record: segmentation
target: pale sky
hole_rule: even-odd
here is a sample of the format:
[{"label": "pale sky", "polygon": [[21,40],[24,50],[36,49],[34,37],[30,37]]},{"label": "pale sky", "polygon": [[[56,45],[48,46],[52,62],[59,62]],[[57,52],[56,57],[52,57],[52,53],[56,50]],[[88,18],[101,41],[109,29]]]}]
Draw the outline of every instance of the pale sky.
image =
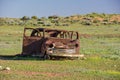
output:
[{"label": "pale sky", "polygon": [[43,17],[47,17],[53,15],[64,16],[68,16],[78,14],[86,14],[94,12],[99,13],[116,14],[120,14],[120,0],[0,0],[0,17],[10,17],[17,18],[25,16],[29,16],[30,17],[36,15],[34,16]]}]

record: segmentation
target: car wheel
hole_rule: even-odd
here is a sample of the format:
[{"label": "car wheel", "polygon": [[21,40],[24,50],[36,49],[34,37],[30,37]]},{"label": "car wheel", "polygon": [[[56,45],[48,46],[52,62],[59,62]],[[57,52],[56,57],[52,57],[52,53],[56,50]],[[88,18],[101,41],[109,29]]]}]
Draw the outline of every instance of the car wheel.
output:
[{"label": "car wheel", "polygon": [[51,56],[47,54],[45,54],[44,57],[45,60],[50,60],[51,58]]}]

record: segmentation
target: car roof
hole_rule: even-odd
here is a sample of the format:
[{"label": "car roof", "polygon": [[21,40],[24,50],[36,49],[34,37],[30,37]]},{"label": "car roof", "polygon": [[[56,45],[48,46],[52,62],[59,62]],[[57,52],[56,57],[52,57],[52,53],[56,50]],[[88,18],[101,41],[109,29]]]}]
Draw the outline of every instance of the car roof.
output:
[{"label": "car roof", "polygon": [[76,31],[71,31],[58,29],[45,28],[24,28],[27,29],[31,29],[41,31],[45,31],[43,30],[48,31],[54,31],[67,32],[78,32]]}]

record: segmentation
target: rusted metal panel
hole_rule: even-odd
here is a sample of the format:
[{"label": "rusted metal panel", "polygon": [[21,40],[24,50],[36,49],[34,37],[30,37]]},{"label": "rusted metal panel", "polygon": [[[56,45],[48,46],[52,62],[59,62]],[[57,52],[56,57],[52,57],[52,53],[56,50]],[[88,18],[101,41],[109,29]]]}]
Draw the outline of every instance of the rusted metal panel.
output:
[{"label": "rusted metal panel", "polygon": [[[72,31],[59,30],[55,29],[39,28],[25,28],[24,30],[23,45],[22,50],[23,48],[22,53],[22,55],[31,55],[44,57],[46,55],[53,55],[55,54],[60,55],[58,54],[62,55],[60,54],[70,55],[68,54],[72,55],[76,55],[77,54],[78,56],[80,47],[79,39],[79,35],[78,32]],[[30,32],[26,33],[28,32],[26,31],[32,31]]]}]

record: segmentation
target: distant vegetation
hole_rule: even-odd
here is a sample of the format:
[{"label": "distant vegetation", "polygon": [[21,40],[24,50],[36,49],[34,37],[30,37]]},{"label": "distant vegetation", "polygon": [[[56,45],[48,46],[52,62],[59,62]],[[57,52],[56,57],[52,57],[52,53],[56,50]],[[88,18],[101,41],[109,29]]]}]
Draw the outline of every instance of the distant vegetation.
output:
[{"label": "distant vegetation", "polygon": [[0,26],[7,25],[11,25],[9,26],[13,25],[26,26],[70,26],[72,24],[76,24],[76,23],[78,24],[91,26],[92,25],[99,26],[101,25],[120,24],[120,14],[107,14],[101,13],[103,14],[94,13],[90,13],[92,14],[80,15],[74,15],[66,17],[56,16],[58,15],[49,16],[46,18],[47,17],[42,17],[40,18],[36,16],[30,16],[32,17],[24,16],[21,18],[9,18],[5,17],[7,18],[0,17]]}]

